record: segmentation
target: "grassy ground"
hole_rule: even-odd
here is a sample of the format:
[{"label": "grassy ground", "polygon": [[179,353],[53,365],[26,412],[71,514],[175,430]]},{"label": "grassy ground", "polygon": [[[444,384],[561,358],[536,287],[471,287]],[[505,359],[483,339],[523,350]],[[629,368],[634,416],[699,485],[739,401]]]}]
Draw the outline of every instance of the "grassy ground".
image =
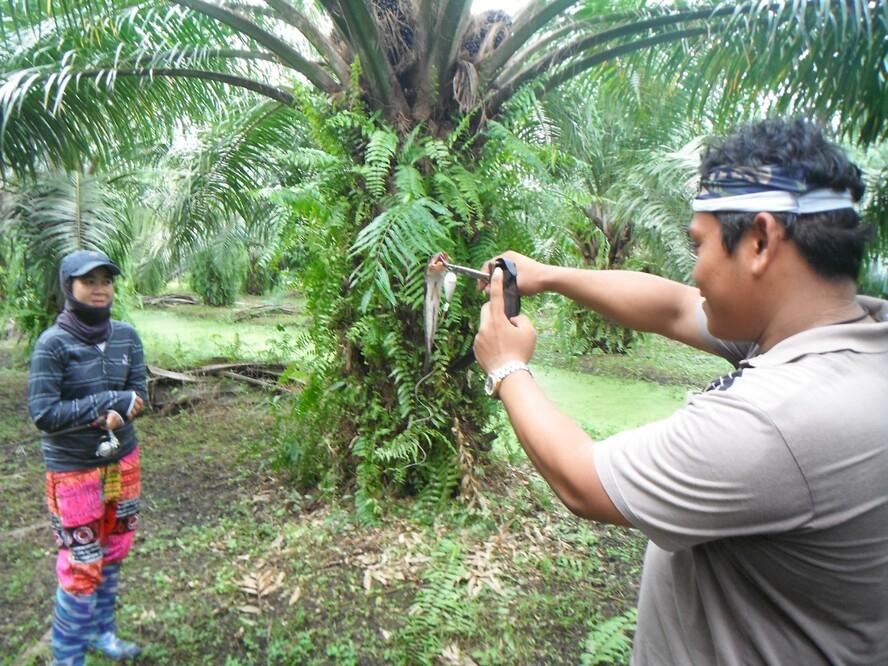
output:
[{"label": "grassy ground", "polygon": [[166,308],[153,307],[128,312],[143,341],[147,357],[154,363],[168,368],[185,367],[221,358],[298,361],[298,353],[291,343],[302,327],[301,303],[296,303],[297,315],[269,315],[236,320],[239,310],[254,303],[250,300],[231,310],[198,305],[189,305]]},{"label": "grassy ground", "polygon": [[[213,402],[173,416],[147,415],[138,424],[144,453],[143,518],[133,554],[124,568],[120,614],[122,633],[149,646],[139,663],[174,664],[428,663],[477,664],[593,663],[615,645],[614,663],[622,663],[629,640],[644,541],[637,533],[578,521],[563,509],[521,456],[507,455],[484,476],[484,507],[456,505],[433,521],[414,519],[409,503],[396,504],[378,527],[360,527],[354,521],[348,496],[329,504],[295,492],[269,464],[266,397],[232,385]],[[42,466],[34,443],[23,450],[0,447],[0,530],[6,535],[0,542],[0,636],[3,664],[43,663],[47,652],[39,644],[50,623],[54,554],[42,500]],[[556,402],[597,437],[664,416],[681,404],[688,387],[707,380],[700,355],[685,356],[660,340],[649,340],[632,356],[613,361],[599,356],[568,369],[539,367],[538,375]],[[250,331],[217,312],[196,310],[185,318],[146,310],[135,317],[146,341],[156,334],[157,343],[147,343],[150,361],[176,360],[175,329],[181,342],[198,339],[197,327],[206,324],[223,346],[250,334],[256,345],[280,332],[277,320],[254,322]],[[11,442],[32,432],[25,413],[26,368],[15,362],[16,350],[0,342],[0,442]],[[179,359],[201,359],[204,345]],[[657,382],[638,379],[655,372]],[[107,663],[92,656],[90,664]]]}]

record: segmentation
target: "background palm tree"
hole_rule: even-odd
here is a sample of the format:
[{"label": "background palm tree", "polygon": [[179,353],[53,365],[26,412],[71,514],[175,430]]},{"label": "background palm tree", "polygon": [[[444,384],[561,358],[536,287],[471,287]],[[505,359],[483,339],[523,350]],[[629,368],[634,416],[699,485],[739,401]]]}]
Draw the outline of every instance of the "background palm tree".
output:
[{"label": "background palm tree", "polygon": [[[539,233],[564,245],[566,255],[555,260],[587,268],[648,270],[680,281],[688,281],[693,261],[686,235],[687,201],[692,192],[698,159],[687,145],[699,129],[687,122],[688,92],[680,87],[649,77],[634,76],[624,81],[587,76],[572,81],[546,97],[531,122],[531,127],[549,123],[557,127],[556,151],[546,189],[562,201],[551,204],[561,209],[571,208],[545,218],[552,221],[541,225]],[[572,350],[581,354],[597,348],[609,352],[626,351],[637,334],[604,320],[592,311],[559,300],[566,312],[568,325],[573,334]]]},{"label": "background palm tree", "polygon": [[[15,313],[17,321],[32,343],[61,309],[64,299],[58,279],[59,260],[67,253],[80,249],[103,249],[113,260],[120,261],[127,256],[131,238],[123,201],[111,178],[76,172],[50,173],[38,180],[7,184],[4,194],[4,210],[0,222],[0,234],[6,241],[0,251],[7,266],[7,297],[4,310]],[[117,298],[118,307],[127,301],[125,287]]]}]

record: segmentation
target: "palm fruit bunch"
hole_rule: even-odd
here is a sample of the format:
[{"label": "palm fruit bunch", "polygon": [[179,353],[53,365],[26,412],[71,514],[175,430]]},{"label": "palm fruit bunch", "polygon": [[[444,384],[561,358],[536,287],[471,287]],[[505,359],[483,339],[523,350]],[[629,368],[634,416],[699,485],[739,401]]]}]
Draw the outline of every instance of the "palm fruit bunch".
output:
[{"label": "palm fruit bunch", "polygon": [[503,10],[489,10],[475,17],[466,32],[461,45],[465,59],[473,61],[487,54],[481,53],[489,34],[493,31],[492,41],[488,42],[488,50],[497,49],[508,35],[512,22],[511,16]]},{"label": "palm fruit bunch", "polygon": [[414,43],[414,34],[415,8],[412,0],[372,0],[372,7],[374,15],[382,36],[388,60],[397,72],[402,72],[415,62],[416,56],[413,49]]}]

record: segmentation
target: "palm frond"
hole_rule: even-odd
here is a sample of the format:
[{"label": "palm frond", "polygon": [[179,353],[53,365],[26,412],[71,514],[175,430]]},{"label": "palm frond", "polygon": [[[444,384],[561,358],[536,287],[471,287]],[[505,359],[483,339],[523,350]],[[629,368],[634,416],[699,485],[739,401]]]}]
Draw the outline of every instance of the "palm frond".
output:
[{"label": "palm frond", "polygon": [[113,237],[120,221],[117,210],[109,202],[103,179],[89,176],[76,172],[69,172],[45,176],[34,183],[20,185],[13,197],[12,217],[16,221],[18,230],[38,254],[50,256],[55,260],[68,253],[78,249],[104,249],[109,240]]},{"label": "palm frond", "polygon": [[277,36],[263,29],[254,23],[223,7],[200,0],[174,0],[172,1],[213,18],[222,23],[231,27],[240,34],[251,38],[279,57],[282,63],[306,77],[318,89],[331,93],[341,90],[341,83],[337,82],[326,73],[323,68],[309,61],[298,51]]},{"label": "palm frond", "polygon": [[256,58],[269,58],[266,52],[228,47],[235,35],[229,28],[204,16],[179,7],[109,1],[91,7],[93,24],[84,24],[86,12],[76,12],[67,4],[61,16],[43,16],[41,8],[17,8],[19,13],[4,15],[4,20],[17,26],[16,38],[8,31],[3,47],[8,56],[0,67],[0,167],[15,171],[36,170],[43,160],[69,169],[77,168],[82,158],[105,163],[111,154],[168,139],[171,128],[184,116],[207,117],[231,98],[227,85],[240,85],[290,103],[292,96],[246,76],[242,64]]},{"label": "palm frond", "polygon": [[690,55],[693,65],[685,82],[691,92],[699,97],[720,96],[723,106],[730,105],[737,92],[773,90],[773,109],[781,113],[801,113],[821,119],[837,119],[844,135],[869,143],[888,137],[888,68],[888,3],[868,3],[855,0],[849,2],[822,3],[806,2],[784,4],[775,10],[757,10],[733,15],[718,38],[707,44],[702,43]]},{"label": "palm frond", "polygon": [[423,89],[430,89],[431,81],[437,81],[440,99],[446,98],[449,94],[449,87],[445,83],[451,73],[451,67],[455,60],[460,41],[468,21],[471,2],[467,0],[444,0],[439,4],[438,19],[436,27],[436,38],[432,40],[429,46],[429,68],[426,74],[427,82]]},{"label": "palm frond", "polygon": [[358,0],[338,0],[339,12],[348,28],[352,43],[370,80],[370,88],[373,95],[381,102],[394,104],[403,109],[407,106],[403,101],[403,92],[393,86],[394,78],[391,65],[383,50],[383,42],[377,24],[365,3]]},{"label": "palm frond", "polygon": [[4,236],[22,251],[27,260],[23,268],[27,274],[26,281],[37,296],[39,304],[26,316],[35,320],[24,328],[36,336],[48,323],[50,317],[57,313],[62,301],[57,275],[58,263],[62,256],[77,249],[98,249],[106,251],[114,260],[122,257],[115,251],[125,231],[114,192],[107,177],[87,175],[81,172],[58,172],[42,175],[39,179],[8,183],[4,204],[6,216],[1,226]]},{"label": "palm frond", "polygon": [[347,83],[349,78],[349,65],[345,58],[341,55],[327,35],[323,34],[316,18],[308,15],[285,0],[264,0],[269,7],[273,9],[272,16],[298,29],[336,73],[341,84]]},{"label": "palm frond", "polygon": [[80,81],[75,74],[56,80],[65,99],[54,111],[44,103],[44,90],[39,89],[37,78],[13,79],[0,86],[0,133],[0,169],[33,172],[45,160],[69,169],[78,167],[84,158],[107,164],[117,151],[127,152],[148,143],[168,140],[170,128],[183,113],[198,115],[212,113],[228,96],[221,86],[209,85],[197,79],[157,79],[146,86],[142,77],[123,77],[114,81],[112,90],[99,85],[95,77]]},{"label": "palm frond", "polygon": [[855,2],[825,3],[806,1],[780,4],[756,3],[704,5],[683,11],[662,7],[642,10],[614,24],[603,24],[601,30],[578,24],[579,36],[566,43],[553,43],[548,50],[531,55],[516,51],[526,64],[518,68],[506,66],[510,79],[497,78],[488,101],[488,113],[493,113],[523,85],[538,78],[542,81],[541,94],[588,70],[621,57],[645,67],[685,73],[684,81],[701,101],[715,93],[728,105],[735,104],[739,96],[773,91],[778,110],[814,113],[823,118],[838,118],[849,133],[854,132],[864,143],[876,140],[888,134],[885,59],[888,40],[888,6],[884,3]]},{"label": "palm frond", "polygon": [[168,165],[178,175],[169,207],[170,243],[179,253],[199,245],[201,239],[213,234],[234,214],[247,221],[256,219],[257,210],[262,209],[270,221],[282,213],[270,209],[262,193],[263,189],[284,182],[289,170],[284,155],[290,148],[304,142],[301,115],[289,108],[271,102],[260,104],[244,104],[227,109],[224,117],[201,136],[195,147],[173,157]]},{"label": "palm frond", "polygon": [[[872,227],[874,234],[874,241],[869,249],[872,257],[880,257],[884,261],[888,261],[888,163],[884,162],[877,169],[872,171],[867,183],[867,190],[866,205],[864,209],[864,221]],[[887,158],[888,156],[888,146],[882,146]]]},{"label": "palm frond", "polygon": [[512,28],[512,34],[491,55],[484,63],[481,72],[482,77],[492,79],[512,56],[529,42],[532,38],[541,33],[551,21],[579,2],[579,0],[557,0],[550,2],[542,0],[536,0],[527,5],[517,17]]},{"label": "palm frond", "polygon": [[635,166],[622,172],[622,177],[614,190],[614,212],[619,218],[632,221],[635,237],[648,249],[657,274],[688,283],[695,260],[686,232],[690,211],[688,203],[696,190],[698,157],[700,146],[699,140],[694,140],[675,151],[664,146],[650,150],[638,156],[639,160]]}]

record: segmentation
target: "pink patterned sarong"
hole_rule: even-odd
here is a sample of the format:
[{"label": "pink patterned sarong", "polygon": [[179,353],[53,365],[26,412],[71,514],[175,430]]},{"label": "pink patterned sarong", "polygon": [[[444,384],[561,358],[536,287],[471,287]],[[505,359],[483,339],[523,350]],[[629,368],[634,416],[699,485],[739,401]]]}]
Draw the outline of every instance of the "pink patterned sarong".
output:
[{"label": "pink patterned sarong", "polygon": [[131,548],[138,517],[140,490],[140,456],[138,448],[119,460],[106,466],[89,469],[46,473],[47,502],[59,549],[56,565],[57,578],[61,587],[70,594],[91,595],[101,582],[102,566],[123,560]]}]

